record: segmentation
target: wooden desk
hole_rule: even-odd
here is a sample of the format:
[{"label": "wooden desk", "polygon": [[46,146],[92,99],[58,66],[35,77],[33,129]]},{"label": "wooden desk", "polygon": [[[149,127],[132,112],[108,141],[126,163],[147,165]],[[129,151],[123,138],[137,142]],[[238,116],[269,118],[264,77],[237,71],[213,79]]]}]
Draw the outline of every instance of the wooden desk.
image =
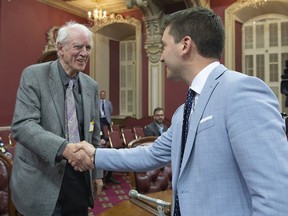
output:
[{"label": "wooden desk", "polygon": [[[151,214],[143,209],[137,206],[128,200],[126,200],[105,211],[100,214],[96,215],[99,216],[115,216],[113,215],[122,216],[134,216],[138,215],[145,216],[151,216]],[[165,190],[167,191],[163,191],[150,194],[147,194],[147,196],[154,198],[163,200],[172,203],[172,190]]]}]

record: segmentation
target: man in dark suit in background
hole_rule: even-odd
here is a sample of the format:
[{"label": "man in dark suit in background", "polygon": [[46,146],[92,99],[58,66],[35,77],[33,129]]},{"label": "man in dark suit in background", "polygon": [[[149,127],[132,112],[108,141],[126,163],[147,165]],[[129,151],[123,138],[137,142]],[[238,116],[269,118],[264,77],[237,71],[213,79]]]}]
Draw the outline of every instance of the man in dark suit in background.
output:
[{"label": "man in dark suit in background", "polygon": [[167,130],[167,126],[164,123],[165,116],[164,115],[164,109],[159,107],[154,109],[154,117],[153,115],[154,121],[149,124],[146,126],[145,127],[144,132],[145,136],[159,136],[164,132]]},{"label": "man in dark suit in background", "polygon": [[[91,53],[93,33],[86,26],[71,22],[60,28],[56,42],[57,48],[58,60],[41,64],[33,65],[24,69],[17,94],[16,105],[12,125],[13,136],[17,142],[15,153],[11,182],[12,196],[13,201],[18,211],[25,216],[45,216],[49,215],[56,216],[88,216],[88,207],[94,207],[94,201],[92,187],[92,171],[83,171],[94,167],[90,155],[83,151],[75,152],[75,145],[82,143],[86,145],[88,141],[98,148],[100,134],[98,85],[95,80],[83,73]],[[97,187],[101,191],[103,172],[98,170],[95,175]],[[68,107],[73,107],[73,125],[70,121],[71,117]],[[68,96],[64,96],[69,92],[70,98],[76,103],[67,103]],[[74,133],[68,129],[72,124]],[[77,171],[68,163],[73,163]]]}]

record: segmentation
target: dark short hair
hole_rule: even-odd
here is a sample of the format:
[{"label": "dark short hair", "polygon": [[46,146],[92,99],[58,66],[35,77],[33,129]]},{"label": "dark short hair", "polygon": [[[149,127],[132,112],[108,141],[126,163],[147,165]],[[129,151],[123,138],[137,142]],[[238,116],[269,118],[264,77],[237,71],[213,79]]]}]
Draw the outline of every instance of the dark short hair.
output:
[{"label": "dark short hair", "polygon": [[155,107],[153,114],[155,115],[156,112],[163,111],[164,112],[163,108],[159,107],[157,107],[156,109]]},{"label": "dark short hair", "polygon": [[195,43],[199,53],[204,57],[220,59],[223,53],[225,40],[225,32],[223,24],[220,17],[211,10],[206,8],[200,7],[194,7],[179,11],[165,17],[165,27],[170,27],[169,33],[173,36],[175,43],[179,43],[185,36],[189,36]]}]

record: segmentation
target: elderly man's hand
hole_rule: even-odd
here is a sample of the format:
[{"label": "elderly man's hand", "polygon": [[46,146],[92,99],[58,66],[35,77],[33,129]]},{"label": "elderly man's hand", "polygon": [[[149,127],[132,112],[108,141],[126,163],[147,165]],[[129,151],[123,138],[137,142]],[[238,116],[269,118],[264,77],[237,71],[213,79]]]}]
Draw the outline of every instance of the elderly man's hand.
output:
[{"label": "elderly man's hand", "polygon": [[63,153],[63,156],[67,159],[69,164],[71,164],[76,171],[80,171],[81,172],[90,169],[94,168],[94,166],[93,162],[95,150],[94,146],[85,141],[83,141],[79,143],[68,143]]}]

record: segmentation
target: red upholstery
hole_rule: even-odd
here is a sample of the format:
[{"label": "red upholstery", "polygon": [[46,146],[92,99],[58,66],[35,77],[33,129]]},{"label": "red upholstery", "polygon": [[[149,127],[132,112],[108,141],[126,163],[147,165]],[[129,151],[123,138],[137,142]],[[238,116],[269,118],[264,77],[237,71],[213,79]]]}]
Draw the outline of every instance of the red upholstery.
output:
[{"label": "red upholstery", "polygon": [[11,216],[15,216],[16,214],[16,210],[13,204],[11,199],[11,195],[10,191],[9,184],[12,168],[12,161],[8,158],[2,154],[0,154],[0,215],[2,216],[6,216],[10,215]]},{"label": "red upholstery", "polygon": [[108,133],[109,139],[110,144],[112,148],[117,148],[115,149],[123,148],[124,146],[124,144],[121,138],[121,135],[120,131],[112,131]]},{"label": "red upholstery", "polygon": [[109,129],[110,128],[106,125],[103,125],[104,137],[106,138],[110,137],[108,135]]},{"label": "red upholstery", "polygon": [[173,188],[171,186],[172,177],[171,166],[167,166],[160,169],[144,172],[136,172],[134,173],[135,179],[135,188],[139,193],[143,193],[143,194],[161,191],[162,191]]},{"label": "red upholstery", "polygon": [[[132,172],[130,173],[130,177],[131,187],[139,192],[144,194],[154,192],[162,191],[173,188],[172,187],[172,170],[170,165],[164,167],[163,168],[145,172]],[[129,148],[133,148],[138,146],[149,145],[153,143],[153,142],[157,137],[152,136],[150,137],[145,137],[141,138],[131,141],[128,145]]]},{"label": "red upholstery", "polygon": [[121,131],[122,136],[123,140],[124,143],[127,148],[128,143],[135,139],[135,136],[132,130],[127,128],[122,128]]},{"label": "red upholstery", "polygon": [[139,126],[134,126],[133,129],[135,136],[137,139],[145,136],[144,132],[144,128]]},{"label": "red upholstery", "polygon": [[[143,128],[147,125],[149,124],[154,120],[152,116],[149,116],[143,117],[139,119],[138,119],[130,116],[126,116],[124,120],[124,124],[125,128],[131,128],[131,130],[134,126],[138,126]],[[165,123],[167,127],[169,127],[171,123],[170,119],[166,118],[164,119],[164,123]]]},{"label": "red upholstery", "polygon": [[112,121],[111,127],[111,131],[119,131],[120,133],[120,125],[118,124],[114,124]]}]

